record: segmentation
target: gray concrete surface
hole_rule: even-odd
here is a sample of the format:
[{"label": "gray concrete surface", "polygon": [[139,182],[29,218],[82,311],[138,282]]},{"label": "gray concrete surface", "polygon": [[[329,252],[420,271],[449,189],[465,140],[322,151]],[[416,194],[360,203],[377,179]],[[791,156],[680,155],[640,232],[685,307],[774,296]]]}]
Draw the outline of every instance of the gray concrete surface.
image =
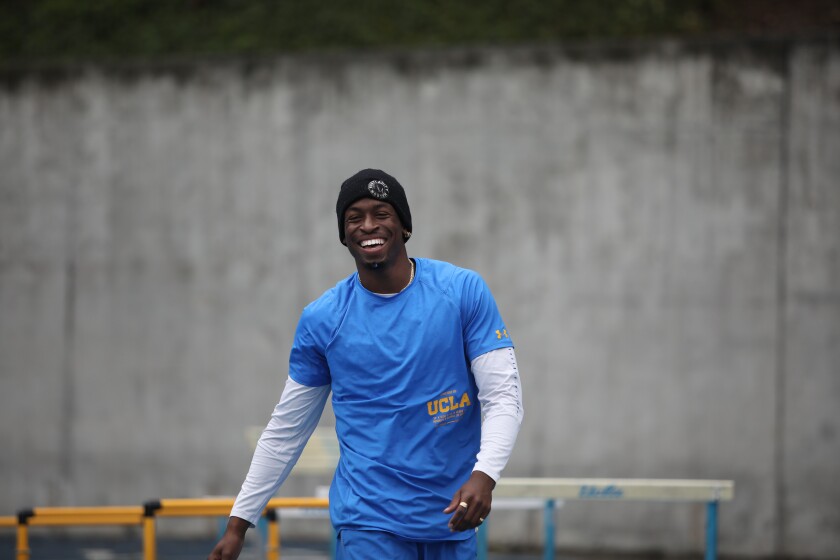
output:
[{"label": "gray concrete surface", "polygon": [[[840,45],[834,40],[431,51],[49,69],[7,69],[0,72],[0,488],[0,505],[6,514],[35,505],[137,504],[153,498],[236,494],[250,459],[245,427],[265,422],[281,390],[292,333],[302,307],[354,268],[337,237],[333,205],[340,181],[364,166],[383,167],[406,185],[416,227],[408,252],[477,269],[490,284],[516,343],[526,393],[526,419],[508,476],[734,478],[737,499],[721,509],[721,551],[730,554],[837,558],[840,547],[840,291]],[[574,503],[562,510],[557,542],[565,547],[696,553],[702,546],[703,508],[693,505]],[[539,513],[500,513],[490,538],[501,545],[540,542]],[[282,492],[309,493],[320,480],[299,475]],[[177,525],[201,532],[207,523]]]}]

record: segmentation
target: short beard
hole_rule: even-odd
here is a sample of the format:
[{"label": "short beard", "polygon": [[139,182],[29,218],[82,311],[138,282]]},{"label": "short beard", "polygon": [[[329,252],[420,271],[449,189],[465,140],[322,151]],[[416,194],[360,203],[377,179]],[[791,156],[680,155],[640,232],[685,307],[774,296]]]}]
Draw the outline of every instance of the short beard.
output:
[{"label": "short beard", "polygon": [[373,262],[371,263],[364,263],[364,265],[367,269],[372,270],[379,270],[383,268],[385,266],[383,262]]}]

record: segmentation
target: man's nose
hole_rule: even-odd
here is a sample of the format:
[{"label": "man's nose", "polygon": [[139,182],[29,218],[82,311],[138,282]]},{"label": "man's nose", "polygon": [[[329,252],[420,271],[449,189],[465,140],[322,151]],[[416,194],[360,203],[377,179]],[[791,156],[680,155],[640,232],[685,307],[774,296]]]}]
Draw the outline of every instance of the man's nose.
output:
[{"label": "man's nose", "polygon": [[372,215],[367,214],[363,216],[362,227],[365,231],[369,231],[375,229],[376,225],[376,221]]}]

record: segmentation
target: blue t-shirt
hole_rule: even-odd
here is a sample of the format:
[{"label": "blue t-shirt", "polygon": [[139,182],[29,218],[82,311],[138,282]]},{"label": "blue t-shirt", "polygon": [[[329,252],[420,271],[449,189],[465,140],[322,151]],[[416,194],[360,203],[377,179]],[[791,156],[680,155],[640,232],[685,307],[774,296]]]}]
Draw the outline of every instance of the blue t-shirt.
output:
[{"label": "blue t-shirt", "polygon": [[335,528],[384,530],[410,540],[431,541],[468,538],[468,533],[450,533],[447,523],[450,516],[442,513],[459,487],[469,478],[479,450],[481,421],[476,385],[469,366],[471,359],[492,350],[513,345],[488,287],[477,273],[430,259],[416,259],[415,280],[401,293],[387,298],[363,288],[355,272],[305,308],[298,325],[290,359],[290,378],[306,386],[330,385],[341,456],[330,488],[330,515]]}]

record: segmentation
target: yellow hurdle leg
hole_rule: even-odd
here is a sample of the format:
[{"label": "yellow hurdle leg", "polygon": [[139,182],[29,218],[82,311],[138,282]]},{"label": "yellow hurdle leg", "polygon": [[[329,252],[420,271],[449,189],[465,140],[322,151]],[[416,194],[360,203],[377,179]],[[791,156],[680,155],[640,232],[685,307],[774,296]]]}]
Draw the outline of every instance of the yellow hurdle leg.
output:
[{"label": "yellow hurdle leg", "polygon": [[28,526],[22,523],[19,523],[17,529],[17,546],[16,551],[17,553],[16,560],[30,560],[30,554],[28,534]]},{"label": "yellow hurdle leg", "polygon": [[269,510],[267,514],[268,525],[266,549],[266,560],[280,560],[280,531],[278,518],[275,510]]},{"label": "yellow hurdle leg", "polygon": [[156,560],[156,534],[155,517],[148,516],[143,519],[143,544],[144,560]]}]

